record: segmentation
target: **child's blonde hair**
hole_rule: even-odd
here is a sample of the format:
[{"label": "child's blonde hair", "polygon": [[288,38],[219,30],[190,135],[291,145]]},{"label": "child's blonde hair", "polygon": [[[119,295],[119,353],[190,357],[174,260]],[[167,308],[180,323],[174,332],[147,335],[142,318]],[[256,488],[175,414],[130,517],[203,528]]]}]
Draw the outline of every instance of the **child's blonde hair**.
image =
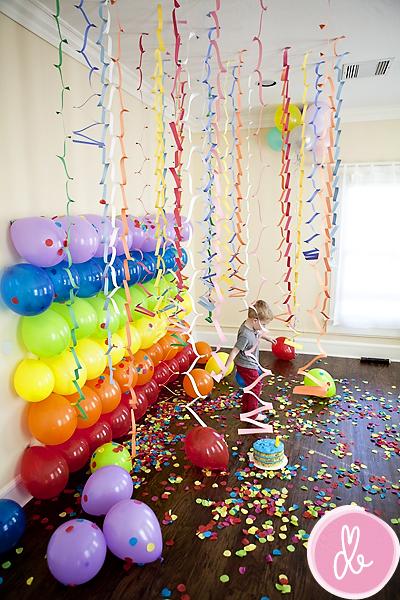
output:
[{"label": "child's blonde hair", "polygon": [[273,320],[274,316],[270,307],[264,300],[258,300],[250,306],[248,310],[248,318],[253,319],[258,319],[262,322],[268,323]]}]

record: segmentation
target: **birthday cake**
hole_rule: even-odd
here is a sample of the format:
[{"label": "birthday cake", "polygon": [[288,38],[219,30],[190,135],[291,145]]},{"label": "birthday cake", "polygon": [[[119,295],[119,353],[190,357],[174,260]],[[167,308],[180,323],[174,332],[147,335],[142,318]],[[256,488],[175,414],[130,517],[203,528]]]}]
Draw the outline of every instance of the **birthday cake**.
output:
[{"label": "birthday cake", "polygon": [[253,455],[254,463],[266,468],[278,465],[283,462],[285,458],[284,445],[280,440],[264,438],[256,441],[253,445]]}]

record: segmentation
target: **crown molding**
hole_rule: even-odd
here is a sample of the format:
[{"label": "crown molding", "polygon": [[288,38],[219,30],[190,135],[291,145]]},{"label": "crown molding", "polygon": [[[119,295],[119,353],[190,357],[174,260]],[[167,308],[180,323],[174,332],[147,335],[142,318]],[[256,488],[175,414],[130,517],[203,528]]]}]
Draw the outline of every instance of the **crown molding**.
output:
[{"label": "crown molding", "polygon": [[[19,24],[26,29],[52,45],[58,47],[59,37],[55,19],[50,9],[38,0],[0,0],[0,12]],[[148,106],[152,106],[154,102],[151,86],[143,79],[140,93],[137,89],[139,81],[136,73],[122,65],[123,80],[123,89],[128,93]],[[63,52],[82,64],[87,66],[83,56],[78,50],[82,47],[82,33],[75,29],[60,17],[60,23],[62,34],[68,40],[68,44],[63,45]],[[99,64],[99,48],[92,40],[87,40],[86,53],[92,64]],[[172,114],[172,106],[170,103],[167,107],[168,112]]]}]

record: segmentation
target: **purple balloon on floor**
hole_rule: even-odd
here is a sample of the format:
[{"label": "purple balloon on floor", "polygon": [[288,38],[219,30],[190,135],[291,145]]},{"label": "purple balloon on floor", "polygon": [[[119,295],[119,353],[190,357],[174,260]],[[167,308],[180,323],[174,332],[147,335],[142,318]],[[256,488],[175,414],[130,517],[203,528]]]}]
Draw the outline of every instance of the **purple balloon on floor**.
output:
[{"label": "purple balloon on floor", "polygon": [[115,465],[110,465],[101,468],[93,473],[89,478],[86,483],[83,490],[81,500],[81,506],[86,513],[97,516],[104,515],[117,503],[122,500],[130,499],[133,491],[133,484],[130,474],[124,469]]},{"label": "purple balloon on floor", "polygon": [[138,500],[122,500],[113,506],[106,515],[103,527],[104,534],[109,550],[118,557],[122,559],[128,558],[137,563],[143,564],[152,562],[161,557],[163,545],[161,530],[157,517],[150,507]]},{"label": "purple balloon on floor", "polygon": [[85,519],[73,519],[64,523],[55,530],[50,539],[47,549],[47,561],[50,572],[57,580],[65,585],[79,585],[91,580],[100,570],[104,563],[107,549],[104,536],[100,528],[94,523]]}]

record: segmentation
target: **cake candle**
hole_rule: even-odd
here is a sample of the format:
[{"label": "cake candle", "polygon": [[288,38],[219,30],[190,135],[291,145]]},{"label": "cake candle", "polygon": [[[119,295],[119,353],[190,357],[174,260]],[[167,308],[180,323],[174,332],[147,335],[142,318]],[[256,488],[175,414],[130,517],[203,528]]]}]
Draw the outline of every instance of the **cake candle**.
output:
[{"label": "cake candle", "polygon": [[280,436],[276,436],[275,443],[275,447],[278,447],[280,443]]}]

